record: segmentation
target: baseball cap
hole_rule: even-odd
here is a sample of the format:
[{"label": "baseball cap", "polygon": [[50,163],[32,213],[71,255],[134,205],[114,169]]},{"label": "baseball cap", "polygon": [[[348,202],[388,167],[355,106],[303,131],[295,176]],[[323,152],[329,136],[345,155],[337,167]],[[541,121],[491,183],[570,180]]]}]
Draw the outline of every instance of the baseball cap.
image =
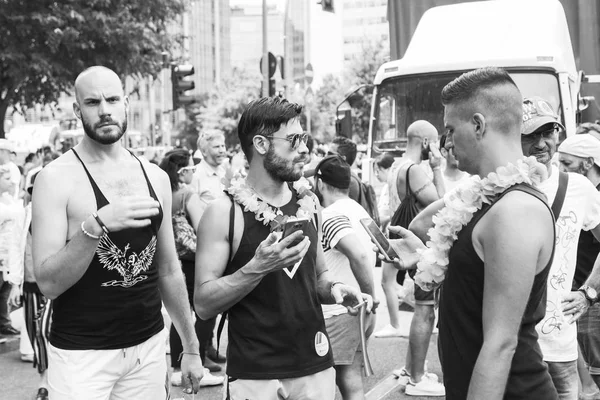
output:
[{"label": "baseball cap", "polygon": [[322,159],[315,169],[317,178],[318,176],[323,182],[340,189],[348,189],[350,185],[351,175],[350,167],[343,158],[338,155],[332,155]]},{"label": "baseball cap", "polygon": [[0,150],[6,150],[10,152],[14,152],[15,150],[15,148],[13,144],[10,140],[2,138],[0,138]]},{"label": "baseball cap", "polygon": [[532,133],[542,126],[551,123],[558,125],[562,130],[566,129],[559,121],[558,115],[553,110],[549,103],[540,97],[532,97],[523,100],[523,116],[522,135],[528,135]]},{"label": "baseball cap", "polygon": [[594,163],[600,167],[600,140],[589,134],[578,134],[569,137],[564,140],[558,148],[558,152],[569,154],[574,156],[587,158],[591,156],[594,160]]}]

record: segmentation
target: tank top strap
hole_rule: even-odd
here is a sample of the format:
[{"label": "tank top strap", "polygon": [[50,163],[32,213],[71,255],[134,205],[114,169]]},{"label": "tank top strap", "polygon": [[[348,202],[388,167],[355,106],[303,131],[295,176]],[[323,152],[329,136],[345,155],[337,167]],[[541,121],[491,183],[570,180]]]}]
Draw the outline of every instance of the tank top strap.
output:
[{"label": "tank top strap", "polygon": [[81,163],[93,189],[96,200],[97,205],[97,209],[99,209],[108,204],[109,204],[108,200],[107,200],[91,175],[85,164],[77,153],[74,148],[71,148],[72,151]]},{"label": "tank top strap", "polygon": [[149,179],[145,169],[142,162],[131,150],[127,149],[130,153],[139,163],[141,167],[144,176],[147,183],[150,195],[156,200],[158,201],[158,198]]}]

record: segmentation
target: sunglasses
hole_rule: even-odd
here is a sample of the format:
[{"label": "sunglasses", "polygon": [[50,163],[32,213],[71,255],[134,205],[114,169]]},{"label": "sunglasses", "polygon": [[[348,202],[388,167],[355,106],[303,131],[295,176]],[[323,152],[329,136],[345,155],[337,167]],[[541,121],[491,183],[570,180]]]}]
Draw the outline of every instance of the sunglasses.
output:
[{"label": "sunglasses", "polygon": [[180,174],[190,171],[193,173],[196,171],[196,167],[194,166],[187,166],[185,167],[181,167],[183,168],[179,169],[177,173]]},{"label": "sunglasses", "polygon": [[291,147],[294,151],[295,150],[299,147],[301,142],[305,144],[306,145],[308,141],[309,135],[306,133],[302,133],[300,134],[296,134],[283,138],[271,136],[262,136],[269,139],[274,139],[285,140],[291,143]]}]

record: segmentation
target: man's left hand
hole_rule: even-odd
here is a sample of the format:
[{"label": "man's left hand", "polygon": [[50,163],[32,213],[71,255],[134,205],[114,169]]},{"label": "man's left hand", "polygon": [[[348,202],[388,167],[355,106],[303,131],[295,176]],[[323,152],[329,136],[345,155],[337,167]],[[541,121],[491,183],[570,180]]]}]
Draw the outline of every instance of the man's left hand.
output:
[{"label": "man's left hand", "polygon": [[588,309],[590,305],[589,302],[585,296],[581,291],[573,291],[563,296],[562,305],[563,313],[565,317],[571,317],[565,322],[572,323],[578,320]]},{"label": "man's left hand", "polygon": [[181,362],[182,382],[182,386],[184,386],[184,392],[188,394],[194,393],[198,393],[200,386],[200,380],[202,379],[204,372],[204,368],[199,355],[183,354]]},{"label": "man's left hand", "polygon": [[367,313],[370,313],[373,307],[373,300],[371,295],[365,293],[361,293],[358,289],[344,284],[337,284],[332,287],[331,292],[332,295],[335,300],[336,304],[340,304],[346,307],[351,315],[357,315],[360,308],[355,306],[365,303]]}]

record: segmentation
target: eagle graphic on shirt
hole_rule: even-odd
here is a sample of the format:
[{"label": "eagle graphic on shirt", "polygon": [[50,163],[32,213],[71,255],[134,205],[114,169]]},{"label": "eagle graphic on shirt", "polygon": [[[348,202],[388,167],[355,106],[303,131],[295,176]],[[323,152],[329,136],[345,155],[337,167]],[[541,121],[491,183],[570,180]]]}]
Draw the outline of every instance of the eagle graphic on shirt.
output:
[{"label": "eagle graphic on shirt", "polygon": [[148,271],[152,263],[156,249],[157,237],[153,235],[147,246],[139,253],[130,250],[130,244],[126,244],[122,251],[107,235],[104,235],[99,242],[96,252],[99,260],[106,269],[111,270],[116,270],[123,278],[122,282],[115,280],[102,283],[102,286],[119,286],[129,288],[149,277],[142,273]]}]

